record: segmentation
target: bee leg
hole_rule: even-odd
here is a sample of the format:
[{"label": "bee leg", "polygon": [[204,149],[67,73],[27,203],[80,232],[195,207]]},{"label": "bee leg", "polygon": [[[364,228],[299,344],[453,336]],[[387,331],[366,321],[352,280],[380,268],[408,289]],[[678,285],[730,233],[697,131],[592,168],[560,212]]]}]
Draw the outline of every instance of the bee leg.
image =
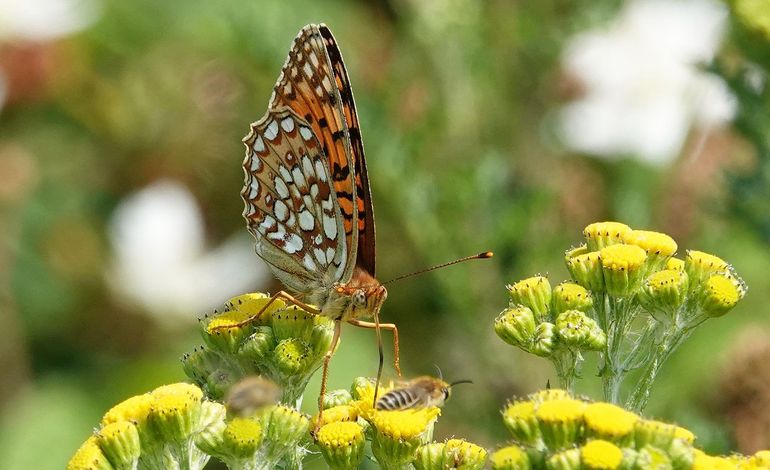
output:
[{"label": "bee leg", "polygon": [[309,313],[315,315],[319,315],[322,313],[318,309],[302,302],[285,291],[279,291],[271,297],[269,301],[261,308],[259,312],[240,322],[233,324],[217,326],[212,329],[212,331],[223,329],[240,327],[258,320],[271,304],[273,304],[276,300],[281,299],[290,304],[295,305]]},{"label": "bee leg", "polygon": [[323,410],[323,401],[326,390],[328,374],[328,369],[330,361],[334,353],[340,337],[341,327],[341,320],[335,320],[335,324],[334,333],[330,348],[326,353],[323,360],[322,378],[320,392],[318,400],[318,404],[319,412],[315,427],[312,432],[314,437],[321,426]]},{"label": "bee leg", "polygon": [[377,379],[375,386],[375,392],[374,399],[376,403],[378,389],[382,374],[383,364],[383,352],[380,334],[380,329],[390,330],[393,332],[394,340],[394,367],[399,377],[401,377],[399,354],[399,346],[398,331],[395,324],[385,323],[379,323],[378,313],[374,313],[375,322],[369,322],[353,319],[348,320],[348,323],[358,327],[370,329],[375,329],[378,338],[379,360]]}]

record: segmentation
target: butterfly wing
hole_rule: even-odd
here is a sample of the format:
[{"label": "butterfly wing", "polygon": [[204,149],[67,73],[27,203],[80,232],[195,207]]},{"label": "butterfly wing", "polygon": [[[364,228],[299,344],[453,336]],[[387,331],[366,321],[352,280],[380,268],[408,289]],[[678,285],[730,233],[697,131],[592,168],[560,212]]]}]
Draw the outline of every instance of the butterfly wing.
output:
[{"label": "butterfly wing", "polygon": [[288,107],[305,120],[319,139],[332,175],[332,185],[342,216],[348,256],[346,268],[340,281],[347,283],[356,264],[375,276],[375,233],[374,218],[362,140],[350,82],[337,44],[328,28],[322,24],[305,26],[296,37],[273,93],[270,104],[270,108]]},{"label": "butterfly wing", "polygon": [[331,173],[320,142],[307,122],[288,107],[276,110],[269,109],[265,116],[251,126],[251,132],[243,139],[247,148],[244,162],[245,184],[241,194],[245,204],[244,216],[250,231],[256,238],[256,251],[272,268],[277,277],[290,289],[296,292],[309,293],[319,286],[329,286],[344,273],[348,256],[347,245],[343,239],[343,219],[331,186]]}]

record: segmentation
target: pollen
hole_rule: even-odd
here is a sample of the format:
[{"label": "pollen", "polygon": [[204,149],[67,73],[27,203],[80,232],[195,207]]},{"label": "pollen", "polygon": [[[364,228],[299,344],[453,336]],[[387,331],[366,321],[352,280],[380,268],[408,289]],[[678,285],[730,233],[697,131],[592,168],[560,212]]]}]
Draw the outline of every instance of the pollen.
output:
[{"label": "pollen", "polygon": [[601,254],[602,266],[606,269],[613,271],[630,271],[640,268],[644,263],[647,257],[645,251],[639,247],[634,245],[622,245],[621,244],[608,246],[601,250]]},{"label": "pollen", "polygon": [[502,468],[509,469],[526,468],[530,468],[528,456],[524,450],[518,446],[512,445],[500,449],[492,454],[491,458],[490,458],[493,469]]},{"label": "pollen", "polygon": [[633,432],[635,423],[640,419],[638,416],[618,406],[608,403],[598,402],[589,404],[585,409],[584,416],[586,428],[594,435],[606,439],[613,440],[621,438],[628,435]]},{"label": "pollen", "polygon": [[319,445],[328,448],[342,448],[351,446],[364,441],[364,435],[362,427],[357,422],[344,421],[346,422],[333,422],[323,425],[317,433],[316,438]]},{"label": "pollen", "polygon": [[182,382],[178,383],[165,385],[158,387],[151,392],[152,397],[156,399],[165,396],[170,395],[185,396],[194,401],[200,401],[203,397],[203,393],[201,389],[195,385]]},{"label": "pollen", "polygon": [[685,261],[678,258],[672,257],[666,261],[665,269],[679,271],[684,271]]},{"label": "pollen", "polygon": [[113,468],[102,452],[96,441],[96,438],[92,436],[84,442],[81,446],[75,453],[67,465],[67,470],[98,470],[103,469],[105,470]]},{"label": "pollen", "polygon": [[372,414],[370,422],[379,432],[387,437],[394,439],[402,439],[407,440],[415,438],[422,434],[427,428],[431,424],[435,421],[440,414],[440,409],[437,407],[428,407],[415,410],[383,411],[379,411],[375,410]]},{"label": "pollen", "polygon": [[223,433],[224,443],[233,454],[240,457],[247,457],[255,453],[262,439],[262,426],[258,421],[248,418],[233,418],[227,425]]},{"label": "pollen", "polygon": [[618,468],[623,458],[623,454],[620,448],[610,442],[602,440],[592,440],[583,446],[580,451],[583,465],[586,470],[613,470]]}]

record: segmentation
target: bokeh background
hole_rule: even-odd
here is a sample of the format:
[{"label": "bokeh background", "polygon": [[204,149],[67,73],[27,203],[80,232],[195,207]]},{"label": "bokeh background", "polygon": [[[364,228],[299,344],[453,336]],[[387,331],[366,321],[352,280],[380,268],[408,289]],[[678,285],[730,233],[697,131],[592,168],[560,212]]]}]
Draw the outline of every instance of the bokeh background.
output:
[{"label": "bokeh background", "polygon": [[[462,436],[490,447],[508,439],[497,412],[507,398],[539,389],[555,377],[546,360],[527,356],[495,338],[491,321],[506,304],[505,283],[544,272],[556,283],[567,277],[562,251],[578,241],[584,225],[607,218],[673,235],[681,247],[709,251],[733,263],[751,288],[745,300],[728,316],[706,323],[666,366],[653,392],[649,414],[688,426],[711,453],[770,447],[770,145],[770,7],[764,0],[632,0],[486,0],[273,1],[135,0],[0,0],[0,453],[6,468],[59,469],[92,430],[103,412],[120,399],[184,378],[178,358],[199,343],[195,319],[238,293],[279,288],[253,252],[241,215],[242,137],[263,112],[293,37],[306,22],[326,22],[334,32],[347,62],[359,108],[378,223],[379,276],[381,280],[472,253],[493,249],[495,259],[464,264],[392,284],[382,318],[399,324],[406,375],[433,373],[437,364],[449,379],[473,379],[474,385],[459,386],[437,427],[437,437]],[[347,388],[354,377],[377,371],[374,333],[349,327],[331,367],[331,386]],[[580,391],[598,398],[594,369],[586,366]]]}]

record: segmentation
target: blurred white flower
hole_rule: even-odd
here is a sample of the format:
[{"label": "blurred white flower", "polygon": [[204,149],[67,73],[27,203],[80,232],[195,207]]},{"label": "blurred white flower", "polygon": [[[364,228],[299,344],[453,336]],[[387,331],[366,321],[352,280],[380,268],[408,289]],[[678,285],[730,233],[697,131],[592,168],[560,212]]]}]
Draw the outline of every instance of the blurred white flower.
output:
[{"label": "blurred white flower", "polygon": [[202,215],[191,193],[180,184],[169,181],[160,181],[126,198],[113,213],[109,233],[115,258],[108,276],[111,285],[119,295],[165,322],[178,323],[181,316],[190,322],[202,313],[222,305],[228,298],[263,286],[271,278],[267,269],[254,253],[253,241],[244,230],[242,235],[233,237],[215,249],[206,251],[204,228]]},{"label": "blurred white flower", "polygon": [[98,15],[97,4],[92,0],[0,0],[0,42],[12,40],[45,41],[68,35],[83,29],[93,22]]},{"label": "blurred white flower", "polygon": [[571,40],[566,49],[563,62],[566,71],[582,83],[586,94],[564,107],[560,117],[562,135],[566,144],[575,150],[603,157],[637,157],[654,164],[666,163],[679,153],[692,126],[704,128],[720,125],[732,119],[736,110],[735,102],[721,79],[698,68],[712,61],[721,41],[727,18],[726,5],[710,0],[636,0],[628,3],[618,16],[606,29],[582,33]]}]

